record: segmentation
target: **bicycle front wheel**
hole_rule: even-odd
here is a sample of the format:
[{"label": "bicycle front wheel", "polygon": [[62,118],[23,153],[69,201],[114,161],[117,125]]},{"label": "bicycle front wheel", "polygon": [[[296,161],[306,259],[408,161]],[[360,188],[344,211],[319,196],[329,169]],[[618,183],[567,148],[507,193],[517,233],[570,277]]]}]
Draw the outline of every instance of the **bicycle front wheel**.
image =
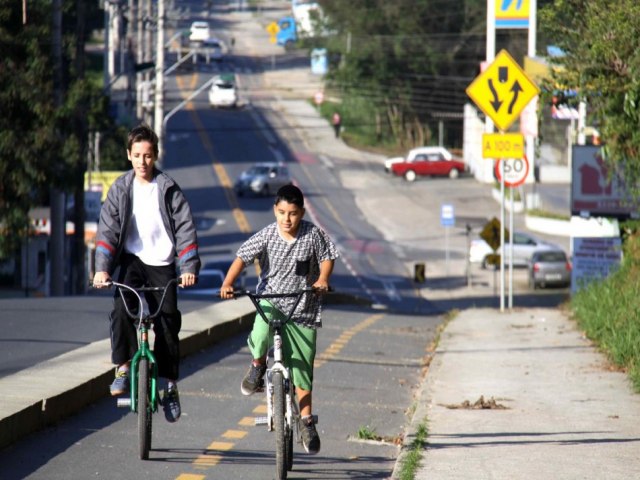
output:
[{"label": "bicycle front wheel", "polygon": [[152,411],[150,403],[150,390],[149,367],[149,360],[146,358],[141,358],[138,365],[137,400],[138,428],[139,450],[139,458],[145,460],[149,458],[149,452],[151,447],[152,421]]},{"label": "bicycle front wheel", "polygon": [[285,401],[284,380],[282,372],[276,371],[272,375],[273,393],[273,410],[274,428],[276,436],[276,480],[283,480],[287,478],[287,451],[284,412],[285,414]]}]

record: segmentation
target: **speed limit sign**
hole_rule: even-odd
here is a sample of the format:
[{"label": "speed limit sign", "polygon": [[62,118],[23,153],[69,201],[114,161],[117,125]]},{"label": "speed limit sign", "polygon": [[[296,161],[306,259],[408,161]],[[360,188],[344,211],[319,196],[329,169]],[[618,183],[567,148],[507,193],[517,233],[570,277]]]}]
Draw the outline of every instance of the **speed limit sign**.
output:
[{"label": "speed limit sign", "polygon": [[495,173],[497,178],[501,181],[504,175],[504,184],[508,187],[515,187],[524,183],[529,173],[529,163],[526,155],[519,159],[510,158],[508,159],[498,159],[495,163]]}]

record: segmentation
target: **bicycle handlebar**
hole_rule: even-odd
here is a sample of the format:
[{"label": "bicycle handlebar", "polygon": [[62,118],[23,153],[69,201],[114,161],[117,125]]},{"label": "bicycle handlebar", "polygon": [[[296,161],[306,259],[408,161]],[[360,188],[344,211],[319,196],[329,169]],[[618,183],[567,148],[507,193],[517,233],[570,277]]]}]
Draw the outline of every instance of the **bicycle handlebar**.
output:
[{"label": "bicycle handlebar", "polygon": [[[132,319],[137,319],[142,320],[145,314],[144,309],[144,305],[140,293],[149,292],[162,292],[162,295],[155,312],[147,314],[146,318],[153,319],[158,316],[162,308],[168,291],[171,286],[181,284],[181,278],[174,278],[169,280],[165,286],[161,287],[144,286],[142,287],[134,287],[111,280],[100,285],[102,286],[111,287],[113,286],[117,288],[122,299],[127,315]],[[123,289],[128,290],[136,296],[139,304],[139,314],[133,314],[130,309],[124,297]],[[94,288],[97,284],[93,284]]]},{"label": "bicycle handlebar", "polygon": [[[281,325],[287,323],[292,317],[300,301],[305,293],[326,293],[334,291],[330,286],[327,290],[311,287],[307,287],[294,292],[284,293],[254,293],[249,290],[235,290],[231,292],[234,297],[244,296],[248,296],[259,314],[267,323]],[[295,298],[295,301],[289,312],[284,320],[274,319],[269,319],[261,306],[259,301],[262,299],[270,299],[273,298]]]}]

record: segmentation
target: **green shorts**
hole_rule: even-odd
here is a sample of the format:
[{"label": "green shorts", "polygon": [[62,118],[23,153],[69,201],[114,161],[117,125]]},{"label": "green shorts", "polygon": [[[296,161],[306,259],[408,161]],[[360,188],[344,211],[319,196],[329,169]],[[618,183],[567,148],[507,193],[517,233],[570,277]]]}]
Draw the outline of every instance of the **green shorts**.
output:
[{"label": "green shorts", "polygon": [[[283,346],[283,357],[286,365],[291,369],[294,386],[304,390],[311,391],[313,382],[313,368],[316,350],[316,342],[317,330],[289,321],[282,330]],[[264,357],[272,343],[273,337],[268,324],[257,314],[253,324],[253,328],[248,338],[248,346],[254,359]],[[285,315],[268,301],[262,300],[260,303],[268,319],[277,318],[286,319]]]}]

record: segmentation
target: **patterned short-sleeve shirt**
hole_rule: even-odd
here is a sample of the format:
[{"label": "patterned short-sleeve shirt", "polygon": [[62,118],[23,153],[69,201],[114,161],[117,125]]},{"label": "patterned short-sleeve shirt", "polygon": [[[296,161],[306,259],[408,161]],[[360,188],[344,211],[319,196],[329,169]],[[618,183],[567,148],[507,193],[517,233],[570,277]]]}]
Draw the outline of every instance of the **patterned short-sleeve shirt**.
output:
[{"label": "patterned short-sleeve shirt", "polygon": [[[296,237],[292,242],[283,239],[275,222],[260,230],[246,241],[238,250],[237,255],[247,266],[258,259],[260,270],[260,278],[256,291],[260,293],[288,293],[312,286],[319,277],[321,263],[326,260],[335,260],[339,255],[334,244],[325,232],[310,222],[302,220]],[[306,293],[296,308],[292,318],[297,323],[316,328],[321,326],[321,302],[318,296]],[[269,300],[284,313],[288,314],[295,300],[290,298]]]}]

